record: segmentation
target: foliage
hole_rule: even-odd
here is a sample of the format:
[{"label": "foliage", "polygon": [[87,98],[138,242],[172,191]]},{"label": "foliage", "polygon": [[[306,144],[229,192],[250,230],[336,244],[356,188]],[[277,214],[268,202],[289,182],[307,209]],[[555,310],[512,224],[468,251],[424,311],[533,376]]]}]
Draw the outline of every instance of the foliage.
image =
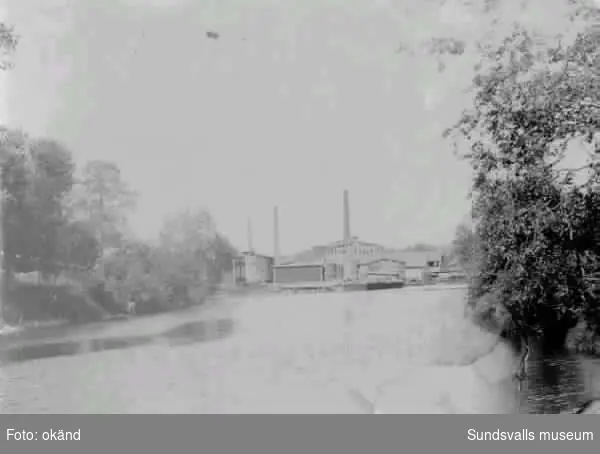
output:
[{"label": "foliage", "polygon": [[[84,245],[85,232],[64,215],[62,208],[63,199],[70,192],[73,182],[74,166],[70,152],[59,143],[47,140],[33,140],[23,133],[4,129],[2,133],[0,148],[3,190],[3,217],[5,266],[9,276],[14,272],[25,273],[36,271],[45,276],[53,276],[59,274],[61,269],[69,265],[88,266],[97,259],[93,244]],[[75,237],[69,238],[76,233]]]},{"label": "foliage", "polygon": [[135,208],[137,196],[122,179],[120,170],[116,164],[112,162],[94,160],[85,165],[74,189],[66,203],[66,208],[72,217],[88,224],[98,239],[104,251],[109,248],[119,247],[123,238],[123,232],[127,222],[127,215]]},{"label": "foliage", "polygon": [[101,254],[100,246],[89,226],[81,222],[75,221],[61,225],[58,236],[58,241],[59,261],[63,264],[68,264],[80,270],[92,270],[96,264]]},{"label": "foliage", "polygon": [[[116,164],[103,161],[92,161],[83,168],[82,177],[77,179],[71,152],[56,141],[35,139],[22,132],[3,128],[0,142],[0,161],[3,195],[4,260],[8,287],[9,307],[4,313],[13,313],[13,319],[45,318],[54,316],[76,320],[97,319],[109,313],[123,312],[131,299],[137,302],[136,313],[159,312],[202,302],[219,281],[224,270],[229,268],[235,252],[227,240],[217,232],[213,218],[206,210],[186,211],[167,219],[157,245],[124,237],[128,213],[134,208],[136,195],[123,180]],[[22,283],[23,275],[37,275],[33,282]],[[43,299],[53,306],[43,307]]]},{"label": "foliage", "polygon": [[[495,50],[493,62],[474,79],[475,93],[473,106],[464,112],[459,122],[448,132],[468,141],[471,150],[463,156],[471,163],[474,176],[472,190],[475,237],[480,249],[479,275],[475,288],[475,297],[498,291],[519,333],[543,338],[564,337],[565,327],[572,327],[580,317],[598,324],[598,302],[592,277],[598,270],[600,251],[600,217],[599,168],[596,161],[600,128],[600,31],[590,26],[569,45],[539,46],[535,36],[525,31],[513,35]],[[565,168],[562,161],[572,153],[575,146],[588,152],[587,163],[575,169]]]},{"label": "foliage", "polygon": [[17,46],[18,42],[18,37],[15,33],[14,28],[0,21],[0,70],[8,70],[11,66],[11,58]]},{"label": "foliage", "polygon": [[413,252],[420,252],[435,251],[439,250],[440,247],[432,244],[422,243],[417,243],[415,244],[410,246],[404,249],[404,251]]},{"label": "foliage", "polygon": [[[78,176],[70,151],[54,140],[32,138],[22,131],[0,127],[1,220],[4,281],[8,305],[0,305],[0,323],[4,315],[17,320],[67,319],[73,321],[97,320],[111,313],[122,312],[131,299],[138,303],[137,313],[163,311],[203,301],[231,264],[235,251],[226,238],[217,232],[213,219],[206,210],[187,211],[167,220],[157,245],[126,238],[127,218],[136,205],[137,195],[123,179],[119,168],[115,163],[99,160],[88,162]],[[8,69],[18,40],[12,28],[0,22],[0,70]]]},{"label": "foliage", "polygon": [[474,229],[473,226],[465,222],[463,222],[457,227],[452,245],[451,252],[452,256],[456,258],[458,263],[467,273],[472,274],[478,267],[480,250],[479,242]]},{"label": "foliage", "polygon": [[80,322],[100,320],[108,314],[93,300],[88,292],[72,285],[36,283],[20,283],[9,288],[7,294],[8,298],[12,303],[5,312],[13,317],[7,317],[7,322],[14,323],[21,321],[65,321]]},{"label": "foliage", "polygon": [[213,218],[206,210],[191,211],[187,210],[166,220],[157,245],[134,241],[127,242],[105,260],[103,269],[108,286],[123,304],[131,299],[136,302],[136,313],[146,313],[177,308],[202,302],[220,280],[224,271],[231,267],[231,260],[236,253],[227,240],[217,232]]}]

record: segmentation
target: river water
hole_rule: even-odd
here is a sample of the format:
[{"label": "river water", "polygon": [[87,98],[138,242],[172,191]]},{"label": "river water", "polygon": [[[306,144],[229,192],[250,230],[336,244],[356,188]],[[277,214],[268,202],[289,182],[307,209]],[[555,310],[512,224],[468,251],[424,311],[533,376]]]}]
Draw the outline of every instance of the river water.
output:
[{"label": "river water", "polygon": [[[497,341],[496,337],[480,331],[463,318],[464,289],[436,287],[384,291],[299,295],[272,294],[219,299],[208,306],[178,313],[139,318],[134,320],[68,328],[56,327],[0,339],[0,413],[363,413],[355,394],[379,403],[392,412],[414,412],[407,395],[419,402],[435,401],[443,388],[460,406],[452,412],[499,413],[510,411],[549,413],[569,409],[600,391],[600,361],[581,357],[537,358],[529,365],[530,378],[520,393],[510,380],[486,382],[485,388],[478,385],[482,375],[472,373],[463,365],[487,352]],[[516,359],[506,352],[481,363],[484,376],[509,377]],[[381,384],[394,382],[404,397],[388,400]],[[481,391],[473,398],[475,387]]]}]

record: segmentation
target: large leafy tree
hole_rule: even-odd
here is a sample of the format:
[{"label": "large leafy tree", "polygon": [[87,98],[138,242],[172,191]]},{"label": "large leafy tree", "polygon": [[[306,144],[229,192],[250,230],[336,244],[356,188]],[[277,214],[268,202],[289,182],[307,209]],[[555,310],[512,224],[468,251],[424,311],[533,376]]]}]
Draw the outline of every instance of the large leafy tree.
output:
[{"label": "large leafy tree", "polygon": [[[549,45],[535,33],[522,27],[491,52],[487,67],[479,71],[474,81],[475,94],[473,106],[465,111],[456,125],[450,131],[469,144],[471,149],[463,155],[470,161],[474,176],[472,192],[476,235],[482,249],[479,278],[474,290],[475,297],[492,292],[500,294],[512,317],[513,324],[522,336],[542,338],[545,344],[562,345],[568,328],[582,317],[593,323],[597,321],[598,305],[592,276],[597,270],[600,250],[597,223],[600,218],[599,174],[596,158],[600,128],[600,30],[590,26],[579,31],[574,38]],[[577,150],[587,154],[587,159],[577,168],[566,168],[563,161]],[[587,20],[599,17],[587,10]]]},{"label": "large leafy tree", "polygon": [[127,216],[135,206],[137,199],[137,195],[122,178],[119,167],[113,162],[96,160],[90,162],[85,165],[75,185],[67,206],[69,214],[73,218],[87,223],[96,236],[101,245],[103,250],[119,247],[123,239],[123,235],[127,225]]},{"label": "large leafy tree", "polygon": [[33,230],[35,226],[33,214],[29,207],[30,190],[29,186],[31,165],[27,148],[27,138],[23,133],[3,128],[2,133],[2,140],[0,144],[2,188],[2,194],[3,264],[9,276],[13,269],[31,266],[31,259],[34,254],[34,243],[28,240],[34,237]]},{"label": "large leafy tree", "polygon": [[218,277],[220,281],[223,277],[223,273],[231,271],[234,257],[238,256],[238,252],[228,239],[224,235],[217,233],[214,245],[216,266],[219,275]]},{"label": "large leafy tree", "polygon": [[478,239],[475,233],[472,223],[468,222],[462,222],[456,229],[455,236],[452,242],[451,251],[451,255],[464,270],[471,274],[478,268],[479,246]]},{"label": "large leafy tree", "polygon": [[[0,22],[0,70],[4,71],[11,66],[11,58],[16,48],[18,42],[18,38],[13,28],[3,22]],[[1,213],[2,217],[0,220],[0,252],[2,252],[0,259],[0,329],[4,322],[4,304],[6,295],[5,291],[6,287],[5,283],[4,250],[5,243],[4,238],[4,213]],[[0,145],[1,149],[0,156],[0,178],[3,176],[5,167],[4,162],[6,155],[5,147],[6,130],[2,129],[0,132],[2,142]],[[3,181],[0,179],[0,212],[4,203],[4,195],[5,193]]]},{"label": "large leafy tree", "polygon": [[237,253],[226,237],[219,233],[212,215],[205,208],[197,210],[186,210],[166,220],[164,227],[161,233],[161,243],[163,248],[177,258],[176,263],[181,276],[187,276],[190,286],[198,288],[202,287],[204,291],[220,282],[225,272],[231,269],[232,259]]},{"label": "large leafy tree", "polygon": [[230,268],[235,251],[226,238],[217,232],[214,220],[207,210],[186,210],[168,218],[165,222],[158,243],[152,244],[130,240],[123,242],[121,247],[105,259],[103,269],[108,288],[112,291],[118,301],[124,303],[132,299],[137,303],[136,312],[155,312],[200,302],[221,278],[223,272]]},{"label": "large leafy tree", "polygon": [[116,301],[125,305],[129,300],[140,296],[144,299],[156,298],[162,299],[164,291],[161,294],[161,279],[157,272],[160,259],[155,248],[148,244],[133,240],[123,241],[122,246],[104,260],[103,273],[102,279],[106,281],[108,290],[113,292]]},{"label": "large leafy tree", "polygon": [[100,245],[87,224],[76,221],[68,221],[61,224],[58,229],[57,240],[57,265],[64,269],[73,269],[81,271],[89,271],[93,269],[101,255]]},{"label": "large leafy tree", "polygon": [[71,153],[58,142],[47,140],[33,140],[29,146],[30,164],[29,186],[31,194],[29,208],[35,219],[34,227],[35,231],[34,236],[30,239],[36,246],[35,257],[37,261],[36,268],[46,275],[57,275],[63,266],[60,248],[60,235],[69,235],[68,221],[63,214],[63,199],[71,191],[73,183],[74,164]]},{"label": "large leafy tree", "polygon": [[97,257],[95,241],[88,230],[69,219],[63,209],[64,199],[72,189],[74,166],[71,154],[67,149],[56,141],[45,140],[35,140],[18,131],[4,129],[0,146],[2,161],[3,211],[2,224],[4,231],[4,262],[8,277],[17,272],[29,272],[36,271],[47,277],[54,276],[72,266],[89,268]]},{"label": "large leafy tree", "polygon": [[167,219],[161,232],[161,243],[164,248],[179,257],[178,264],[182,275],[188,276],[191,281],[201,283],[215,280],[217,272],[216,267],[217,257],[215,247],[217,239],[217,232],[214,220],[207,210],[201,209],[199,210],[185,210]]}]

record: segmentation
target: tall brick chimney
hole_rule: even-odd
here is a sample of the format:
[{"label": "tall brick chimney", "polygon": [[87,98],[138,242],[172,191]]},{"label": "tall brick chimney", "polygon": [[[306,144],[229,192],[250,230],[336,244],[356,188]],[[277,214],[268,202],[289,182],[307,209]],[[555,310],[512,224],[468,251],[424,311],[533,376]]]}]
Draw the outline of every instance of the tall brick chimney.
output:
[{"label": "tall brick chimney", "polygon": [[252,226],[250,218],[248,219],[247,230],[248,252],[253,252],[253,245],[252,230]]},{"label": "tall brick chimney", "polygon": [[343,208],[344,212],[343,217],[344,215],[343,223],[344,221],[344,236],[343,238],[345,242],[349,242],[351,240],[350,221],[349,193],[349,192],[346,188],[344,191],[344,206]]},{"label": "tall brick chimney", "polygon": [[279,227],[278,212],[278,208],[276,205],[273,210],[273,242],[274,240],[273,249],[274,263],[276,266],[279,262],[280,253],[279,236]]}]

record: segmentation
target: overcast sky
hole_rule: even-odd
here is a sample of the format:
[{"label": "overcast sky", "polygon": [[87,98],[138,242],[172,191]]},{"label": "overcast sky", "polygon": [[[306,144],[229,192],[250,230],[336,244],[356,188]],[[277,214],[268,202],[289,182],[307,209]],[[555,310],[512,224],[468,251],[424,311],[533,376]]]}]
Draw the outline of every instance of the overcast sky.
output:
[{"label": "overcast sky", "polygon": [[[396,51],[401,38],[431,32],[432,27],[464,28],[470,19],[455,8],[426,11],[426,17],[411,15],[391,0],[252,0],[106,0],[95,2],[64,0],[13,0],[9,15],[22,37],[9,89],[9,125],[63,141],[80,162],[99,158],[117,161],[125,178],[142,196],[131,224],[144,237],[155,236],[164,215],[190,205],[210,208],[220,229],[239,247],[245,247],[248,216],[252,218],[255,248],[264,253],[272,253],[272,206],[279,205],[282,253],[286,253],[342,238],[342,189],[350,189],[352,233],[366,240],[398,247],[416,242],[449,242],[456,226],[468,211],[469,172],[466,164],[458,161],[439,132],[458,115],[467,98],[453,89],[453,73],[438,73],[434,59],[399,55]],[[220,32],[219,40],[206,39],[209,29]]]}]

